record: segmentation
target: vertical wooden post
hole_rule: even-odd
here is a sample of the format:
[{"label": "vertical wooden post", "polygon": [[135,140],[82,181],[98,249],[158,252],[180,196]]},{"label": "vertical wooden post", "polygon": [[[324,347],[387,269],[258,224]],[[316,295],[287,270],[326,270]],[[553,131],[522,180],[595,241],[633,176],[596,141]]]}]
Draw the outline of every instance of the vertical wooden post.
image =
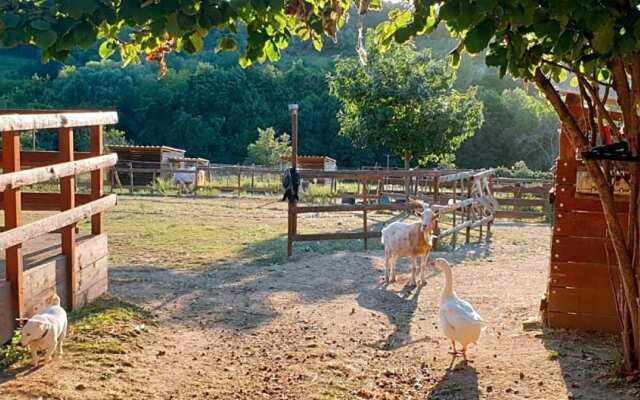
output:
[{"label": "vertical wooden post", "polygon": [[[490,195],[493,196],[493,176],[489,176],[487,179],[489,180],[488,187],[489,187]],[[490,221],[487,226],[487,240],[491,234],[491,229],[493,222],[494,221]],[[494,214],[494,219],[495,217],[495,212]]]},{"label": "vertical wooden post", "polygon": [[[103,196],[104,188],[104,172],[102,168],[91,172],[91,199],[94,200],[98,199]],[[91,156],[98,156],[102,154],[104,146],[103,139],[103,126],[94,126],[90,128],[91,134]],[[101,234],[103,229],[103,213],[99,213],[91,216],[91,231],[93,235]]]},{"label": "vertical wooden post", "polygon": [[[471,198],[472,188],[472,179],[468,179],[467,186],[467,198]],[[468,244],[470,243],[471,228],[469,225],[466,229],[466,236],[465,243]],[[471,220],[471,206],[467,207],[466,218],[467,221]]]},{"label": "vertical wooden post", "polygon": [[[291,139],[292,146],[291,163],[292,168],[297,169],[297,157],[298,135],[298,110],[299,108],[297,104],[289,104],[288,109],[291,115],[292,130]],[[296,201],[291,199],[288,203],[288,236],[287,251],[288,257],[292,256],[294,238],[297,234],[297,222]]]},{"label": "vertical wooden post", "polygon": [[133,171],[133,167],[132,162],[129,162],[129,178],[130,182],[129,187],[129,192],[132,194],[134,191],[134,183],[133,179],[134,179]]},{"label": "vertical wooden post", "polygon": [[238,168],[237,183],[237,196],[240,197],[241,193],[241,172]]},{"label": "vertical wooden post", "polygon": [[[457,199],[457,181],[454,181],[452,187],[452,199],[454,204],[456,203]],[[457,214],[456,209],[453,209],[452,214],[452,224],[453,228],[455,228],[457,224],[456,218]],[[457,238],[457,231],[454,230],[453,234],[452,235],[452,246],[454,250],[455,250]]]},{"label": "vertical wooden post", "polygon": [[[21,245],[16,245],[6,249],[5,255],[6,269],[6,278],[11,284],[13,308],[19,318],[24,317],[23,276],[23,262]],[[20,135],[16,132],[2,132],[3,148],[2,147],[3,160],[3,173],[15,172],[20,170]],[[21,198],[21,193],[19,189],[8,189],[4,191],[4,209],[5,229],[8,230],[20,226],[22,217]]]},{"label": "vertical wooden post", "polygon": [[253,165],[251,173],[251,177],[250,192],[252,193],[254,192],[254,188],[255,170],[255,165]]},{"label": "vertical wooden post", "polygon": [[[368,250],[368,223],[367,216],[368,218],[367,212],[365,209],[363,212],[363,217],[364,239],[364,250]],[[367,178],[363,178],[363,204],[368,204],[368,183]]]},{"label": "vertical wooden post", "polygon": [[[434,190],[433,199],[433,203],[438,205],[439,201],[439,176],[435,175],[433,181]],[[433,231],[435,238],[433,241],[433,248],[435,249],[437,248],[439,233],[440,233],[439,224],[438,220],[436,219],[434,226],[434,231]]]},{"label": "vertical wooden post", "polygon": [[[76,267],[75,234],[75,223],[61,229],[62,254],[66,255],[67,269],[68,309],[73,310],[76,306],[77,275]],[[74,161],[74,143],[73,132],[71,128],[59,128],[59,149],[61,161]],[[61,210],[67,210],[75,207],[75,176],[61,178],[60,182],[61,190]]]}]

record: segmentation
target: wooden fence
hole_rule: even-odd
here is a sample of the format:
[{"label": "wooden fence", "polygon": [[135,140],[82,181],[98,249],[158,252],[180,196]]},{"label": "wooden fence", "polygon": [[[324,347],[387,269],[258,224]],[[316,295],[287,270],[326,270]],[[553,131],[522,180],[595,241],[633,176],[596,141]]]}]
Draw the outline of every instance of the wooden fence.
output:
[{"label": "wooden fence", "polygon": [[[368,221],[368,213],[378,211],[405,211],[413,208],[407,201],[410,196],[429,202],[432,208],[440,212],[441,220],[448,219],[450,225],[448,229],[435,228],[439,241],[448,236],[453,236],[453,245],[459,232],[465,231],[466,242],[470,242],[471,228],[479,228],[482,237],[482,227],[486,225],[489,233],[498,206],[491,192],[491,179],[494,175],[494,170],[457,172],[430,170],[388,171],[319,171],[301,170],[300,174],[302,179],[346,179],[359,182],[361,189],[361,201],[355,204],[331,205],[299,205],[295,202],[289,202],[288,219],[287,252],[290,257],[293,253],[293,243],[305,241],[342,240],[362,239],[365,251],[370,238],[380,237],[381,231],[370,231]],[[363,229],[359,232],[341,232],[314,234],[298,234],[298,214],[327,212],[362,212]],[[405,198],[386,203],[380,201],[386,194],[382,183],[391,176],[395,179],[401,178],[409,189],[405,189]],[[377,188],[377,196],[371,196],[371,185]],[[411,188],[428,188],[432,191],[411,190]],[[442,218],[442,214],[450,214],[450,218]]]},{"label": "wooden fence", "polygon": [[512,220],[550,219],[552,214],[552,208],[549,198],[549,192],[553,185],[553,180],[517,178],[495,178],[493,181],[493,192],[501,206],[496,215],[497,218],[511,219]]},{"label": "wooden fence", "polygon": [[[111,112],[0,110],[0,131],[2,135],[2,146],[0,188],[3,192],[4,226],[0,236],[0,250],[4,252],[4,260],[0,261],[5,278],[0,284],[0,344],[9,339],[13,332],[16,317],[29,317],[47,302],[53,293],[58,293],[64,306],[70,309],[82,305],[103,293],[107,288],[107,241],[103,231],[102,212],[116,204],[116,195],[103,195],[103,169],[117,164],[117,154],[103,155],[103,125],[117,123],[117,113]],[[60,151],[56,152],[32,152],[20,150],[20,132],[40,129],[57,131]],[[73,127],[88,127],[91,135],[91,150],[87,153],[74,152]],[[60,181],[60,193],[21,193],[22,187],[48,182],[52,180]],[[27,224],[22,224],[22,210],[30,211],[57,210],[57,213]],[[89,194],[75,194],[75,181],[78,174],[91,174],[91,189]],[[91,218],[91,234],[81,238],[76,237],[76,223],[85,218]]]}]

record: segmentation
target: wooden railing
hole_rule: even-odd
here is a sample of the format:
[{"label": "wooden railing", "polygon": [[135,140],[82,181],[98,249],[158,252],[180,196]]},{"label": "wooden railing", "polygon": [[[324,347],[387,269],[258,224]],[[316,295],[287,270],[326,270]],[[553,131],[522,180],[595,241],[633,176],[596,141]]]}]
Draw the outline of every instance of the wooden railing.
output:
[{"label": "wooden railing", "polygon": [[[98,236],[102,231],[102,212],[116,204],[116,196],[103,194],[104,169],[116,165],[117,155],[103,155],[103,125],[117,123],[117,112],[67,111],[0,110],[0,130],[3,144],[1,161],[4,173],[0,176],[0,188],[3,192],[2,206],[4,210],[5,226],[0,235],[0,249],[5,251],[6,279],[10,282],[14,309],[18,317],[24,316],[23,277],[23,265],[22,246],[25,242],[50,232],[61,232],[61,252],[66,258],[68,297],[67,303],[72,307],[76,304],[75,291],[77,284],[76,267],[76,223],[85,218],[91,218],[91,233]],[[20,152],[20,132],[40,129],[57,130],[59,146],[59,152]],[[73,127],[89,127],[92,147],[89,152],[81,153],[74,152]],[[59,180],[61,189],[59,193],[21,193],[21,187],[52,181]],[[28,224],[22,225],[22,210],[59,210],[60,212]],[[91,194],[75,194],[75,176],[85,173],[91,173]],[[23,170],[25,166],[34,168]]]},{"label": "wooden railing", "polygon": [[[439,241],[452,234],[454,247],[457,232],[466,230],[466,243],[470,242],[471,228],[479,228],[482,238],[482,227],[486,225],[488,233],[495,216],[495,212],[498,205],[492,195],[490,182],[495,170],[455,172],[452,174],[447,171],[429,170],[403,171],[307,171],[301,171],[302,179],[340,178],[358,182],[362,189],[361,196],[362,200],[361,204],[299,206],[296,202],[290,202],[288,209],[288,229],[287,252],[290,257],[293,253],[293,243],[301,241],[348,240],[363,239],[364,250],[368,249],[368,239],[381,237],[381,231],[369,231],[368,213],[375,211],[396,211],[411,210],[415,208],[407,202],[408,197],[397,203],[370,203],[381,198],[380,193],[375,200],[370,197],[370,185],[375,183],[380,188],[381,183],[392,174],[394,178],[400,177],[414,183],[418,189],[418,179],[429,179],[431,192],[411,192],[412,197],[428,200],[431,204],[431,208],[439,212],[441,216],[447,214],[451,217],[447,222],[452,227],[442,230],[437,227]],[[311,213],[328,213],[331,212],[363,212],[363,230],[358,232],[343,232],[304,234],[298,233],[298,214]],[[451,189],[448,193],[445,188]],[[459,187],[460,191],[455,190]]]},{"label": "wooden railing", "polygon": [[551,214],[551,205],[549,201],[549,191],[553,185],[553,180],[517,178],[495,178],[493,182],[493,190],[501,206],[498,210],[496,216],[498,218],[517,220],[528,219],[541,219],[549,218]]}]

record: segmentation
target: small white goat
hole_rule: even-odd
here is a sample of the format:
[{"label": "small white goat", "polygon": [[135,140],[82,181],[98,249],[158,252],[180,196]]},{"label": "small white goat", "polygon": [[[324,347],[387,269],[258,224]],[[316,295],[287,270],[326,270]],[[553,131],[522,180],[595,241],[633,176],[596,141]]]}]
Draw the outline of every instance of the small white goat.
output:
[{"label": "small white goat", "polygon": [[426,284],[425,274],[427,266],[427,259],[434,243],[432,234],[438,215],[425,202],[414,200],[410,200],[410,204],[419,209],[416,213],[422,218],[422,222],[408,224],[401,222],[394,222],[382,229],[382,242],[385,248],[385,280],[387,283],[396,281],[396,262],[399,257],[409,257],[411,261],[412,275],[409,285],[416,286],[416,277],[417,257],[421,256],[421,265],[420,272],[422,285]]}]

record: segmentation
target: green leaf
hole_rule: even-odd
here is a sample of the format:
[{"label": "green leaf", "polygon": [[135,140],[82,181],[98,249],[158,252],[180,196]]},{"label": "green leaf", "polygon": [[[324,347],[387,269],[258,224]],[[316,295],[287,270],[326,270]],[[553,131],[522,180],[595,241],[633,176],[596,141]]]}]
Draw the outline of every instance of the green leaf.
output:
[{"label": "green leaf", "polygon": [[239,63],[242,68],[246,68],[252,65],[252,61],[247,56],[243,55],[239,57]]},{"label": "green leaf", "polygon": [[99,46],[99,54],[102,59],[107,59],[112,56],[117,48],[117,44],[114,39],[110,39],[105,41]]},{"label": "green leaf", "polygon": [[472,54],[478,53],[485,49],[495,32],[495,24],[491,18],[487,18],[469,31],[467,33],[464,40],[464,44],[467,51]]},{"label": "green leaf", "polygon": [[30,22],[30,26],[35,29],[38,30],[44,31],[48,30],[52,27],[51,26],[49,22],[41,18],[40,18]]},{"label": "green leaf", "polygon": [[188,15],[181,12],[180,11],[177,15],[177,22],[180,29],[184,32],[189,32],[195,29],[197,23],[197,19],[193,16]]},{"label": "green leaf", "polygon": [[197,33],[195,33],[191,35],[190,34],[189,39],[195,50],[195,52],[199,52],[203,50],[204,46],[203,38]]},{"label": "green leaf", "polygon": [[560,36],[558,40],[555,45],[554,49],[557,54],[560,55],[567,53],[571,49],[574,42],[574,32],[570,30],[565,30]]},{"label": "green leaf", "polygon": [[280,55],[276,47],[271,41],[267,41],[265,44],[264,50],[267,57],[271,62],[273,62],[277,61],[280,57]]},{"label": "green leaf", "polygon": [[578,87],[579,85],[578,79],[576,75],[574,75],[569,82],[571,87]]},{"label": "green leaf", "polygon": [[507,64],[507,49],[501,46],[499,47],[493,48],[489,50],[485,58],[485,61],[488,66],[501,66]]},{"label": "green leaf", "polygon": [[592,45],[595,51],[602,54],[607,53],[611,51],[613,47],[615,34],[615,20],[609,18],[605,23],[601,24],[594,32],[594,36],[592,41]]},{"label": "green leaf", "polygon": [[62,10],[69,13],[70,16],[77,19],[85,15],[90,14],[95,11],[98,6],[97,2],[94,0],[61,0]]},{"label": "green leaf", "polygon": [[236,51],[238,47],[237,48],[237,44],[235,40],[232,36],[224,36],[218,43],[214,51],[217,53],[221,51]]},{"label": "green leaf", "polygon": [[412,31],[413,30],[408,27],[401,27],[396,30],[394,34],[394,38],[397,43],[403,43],[410,39],[412,35]]},{"label": "green leaf", "polygon": [[15,13],[10,11],[5,13],[0,17],[2,21],[6,28],[14,28],[18,26],[20,24],[21,20],[20,16],[19,16]]},{"label": "green leaf", "polygon": [[51,47],[56,41],[58,37],[56,32],[52,30],[42,31],[37,30],[33,32],[34,43],[41,48],[45,49]]}]

